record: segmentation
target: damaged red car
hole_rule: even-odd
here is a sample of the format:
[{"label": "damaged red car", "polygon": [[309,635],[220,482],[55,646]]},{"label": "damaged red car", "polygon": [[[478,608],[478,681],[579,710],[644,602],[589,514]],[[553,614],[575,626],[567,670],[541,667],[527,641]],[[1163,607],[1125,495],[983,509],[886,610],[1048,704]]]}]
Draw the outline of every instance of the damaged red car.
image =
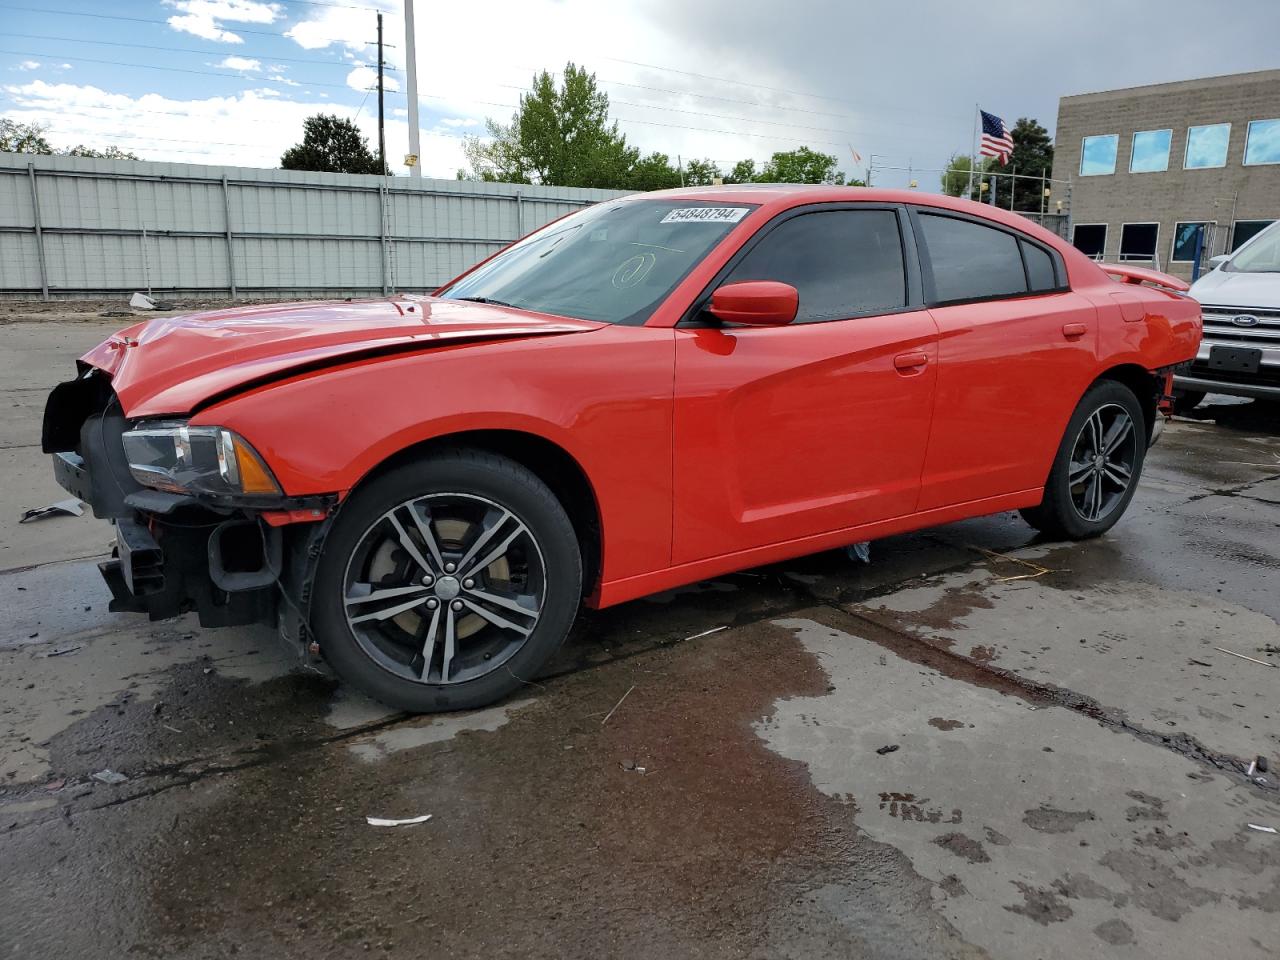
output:
[{"label": "damaged red car", "polygon": [[734,570],[1010,508],[1051,537],[1099,536],[1124,514],[1167,408],[1173,366],[1196,357],[1201,311],[1180,280],[1136,268],[1100,266],[1024,217],[967,201],[890,190],[767,185],[665,191],[603,202],[555,222],[503,250],[428,296],[248,307],[149,320],[122,331],[80,359],[78,375],[51,392],[42,437],[60,483],[116,526],[117,554],[101,566],[116,609],[163,618],[194,610],[206,627],[263,621],[373,697],[414,712],[487,705],[535,677],[564,639],[581,604],[599,608]]}]

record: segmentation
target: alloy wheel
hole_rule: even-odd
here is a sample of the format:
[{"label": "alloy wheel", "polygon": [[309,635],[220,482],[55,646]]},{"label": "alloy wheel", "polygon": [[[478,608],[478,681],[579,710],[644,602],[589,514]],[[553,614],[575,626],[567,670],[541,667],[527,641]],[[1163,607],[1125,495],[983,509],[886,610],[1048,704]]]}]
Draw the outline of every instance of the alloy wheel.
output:
[{"label": "alloy wheel", "polygon": [[478,495],[440,492],[403,502],[378,518],[361,536],[348,562],[344,579],[344,609],[348,625],[361,649],[381,667],[398,676],[421,683],[454,684],[470,681],[499,669],[522,648],[538,624],[547,592],[547,573],[540,546],[526,523],[504,506]]},{"label": "alloy wheel", "polygon": [[1108,403],[1095,410],[1085,422],[1076,439],[1069,462],[1068,484],[1072,503],[1079,516],[1088,522],[1097,522],[1109,516],[1122,502],[1132,482],[1138,453],[1138,433],[1129,412],[1118,404]]}]

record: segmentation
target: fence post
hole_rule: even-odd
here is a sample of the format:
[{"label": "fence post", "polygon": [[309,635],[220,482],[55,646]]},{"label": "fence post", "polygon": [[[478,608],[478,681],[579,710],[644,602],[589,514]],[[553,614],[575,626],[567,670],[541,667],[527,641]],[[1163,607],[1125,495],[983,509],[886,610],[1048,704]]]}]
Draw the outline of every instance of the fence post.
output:
[{"label": "fence post", "polygon": [[517,191],[515,195],[517,222],[517,239],[523,238],[525,234],[524,223],[523,202],[522,191]]},{"label": "fence post", "polygon": [[381,279],[381,290],[383,297],[389,294],[388,282],[388,249],[386,193],[385,183],[380,183],[378,189],[378,196],[380,227]]},{"label": "fence post", "polygon": [[221,178],[222,193],[224,209],[226,252],[230,294],[234,300],[237,296],[237,287],[235,277],[233,246],[233,234],[230,213],[228,177],[224,174]]},{"label": "fence post", "polygon": [[40,270],[42,298],[45,302],[49,299],[47,268],[46,258],[39,207],[36,173],[34,163],[29,161],[28,167],[33,213],[33,222]]}]

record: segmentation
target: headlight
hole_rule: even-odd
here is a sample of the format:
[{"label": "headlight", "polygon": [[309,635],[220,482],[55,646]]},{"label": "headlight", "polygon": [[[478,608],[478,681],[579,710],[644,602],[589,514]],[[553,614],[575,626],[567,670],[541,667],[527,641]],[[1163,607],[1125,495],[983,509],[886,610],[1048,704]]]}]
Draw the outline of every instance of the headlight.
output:
[{"label": "headlight", "polygon": [[190,426],[182,422],[158,422],[143,425],[123,433],[124,450],[132,475],[141,485],[171,492],[230,496],[281,495],[281,489],[256,451],[232,431],[217,426]]}]

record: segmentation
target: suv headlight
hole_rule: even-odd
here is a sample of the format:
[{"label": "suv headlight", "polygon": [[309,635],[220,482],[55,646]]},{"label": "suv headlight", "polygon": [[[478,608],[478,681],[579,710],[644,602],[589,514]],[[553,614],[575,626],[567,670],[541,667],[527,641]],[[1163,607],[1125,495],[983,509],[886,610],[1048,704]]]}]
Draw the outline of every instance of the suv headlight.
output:
[{"label": "suv headlight", "polygon": [[219,496],[280,496],[282,490],[256,451],[238,435],[225,428],[213,426],[189,426],[184,422],[169,421],[143,424],[122,434],[124,450],[133,477],[144,486],[177,493],[192,493]]}]

